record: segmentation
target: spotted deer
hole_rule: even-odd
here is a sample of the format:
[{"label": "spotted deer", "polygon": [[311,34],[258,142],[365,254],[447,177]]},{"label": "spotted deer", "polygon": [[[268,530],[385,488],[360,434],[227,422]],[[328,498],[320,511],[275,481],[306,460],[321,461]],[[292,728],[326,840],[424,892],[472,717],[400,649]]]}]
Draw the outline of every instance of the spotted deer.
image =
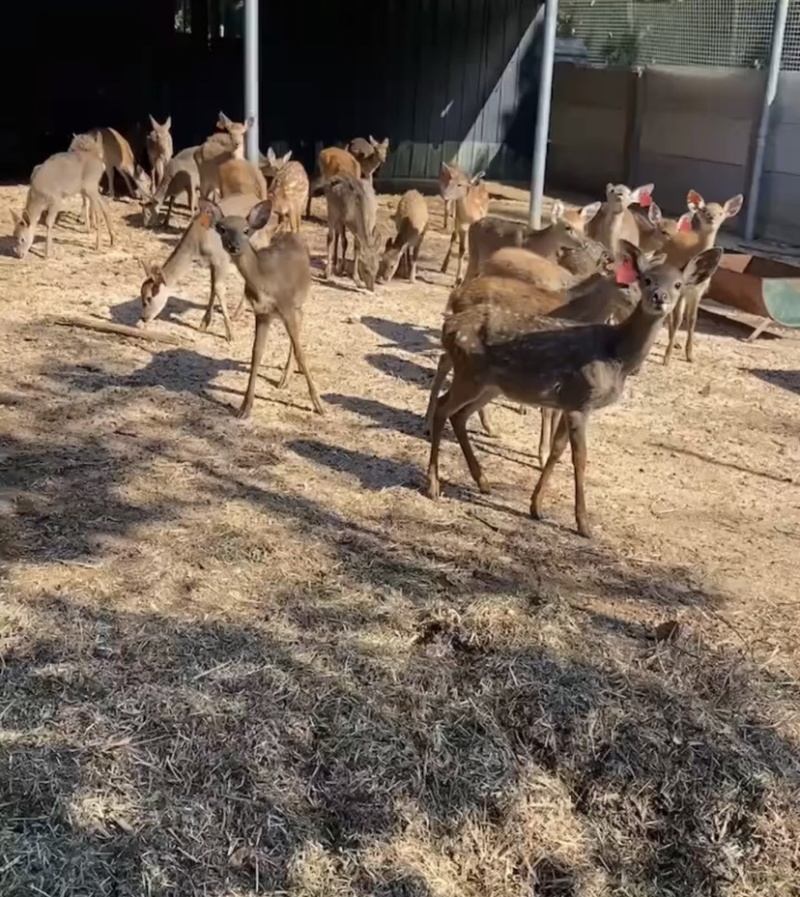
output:
[{"label": "spotted deer", "polygon": [[277,171],[269,188],[268,197],[272,204],[272,209],[278,220],[278,230],[282,231],[286,229],[293,233],[300,233],[301,217],[308,200],[310,186],[308,177],[305,170],[300,162],[287,160]]},{"label": "spotted deer", "polygon": [[[679,231],[664,244],[663,251],[672,265],[682,266],[693,256],[714,246],[721,225],[727,220],[737,215],[741,209],[744,201],[743,194],[734,195],[723,204],[707,203],[697,191],[690,190],[687,196],[687,204],[696,221],[696,229]],[[687,362],[693,362],[693,340],[700,303],[710,283],[710,276],[704,280],[698,281],[685,290],[668,320],[669,334],[668,344],[664,357],[664,365],[669,364],[677,332],[685,318],[687,331],[685,354]]]}]

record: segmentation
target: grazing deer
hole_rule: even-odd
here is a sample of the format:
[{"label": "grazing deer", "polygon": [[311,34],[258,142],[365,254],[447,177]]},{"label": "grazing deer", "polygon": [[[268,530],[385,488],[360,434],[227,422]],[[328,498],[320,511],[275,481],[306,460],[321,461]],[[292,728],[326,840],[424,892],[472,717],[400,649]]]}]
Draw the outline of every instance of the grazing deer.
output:
[{"label": "grazing deer", "polygon": [[666,242],[679,232],[688,232],[692,230],[693,212],[686,212],[677,219],[664,218],[661,208],[653,201],[647,208],[646,212],[630,208],[639,230],[639,246],[646,252],[660,252]]},{"label": "grazing deer", "polygon": [[361,179],[361,167],[357,159],[346,150],[336,147],[329,147],[320,151],[318,158],[319,173],[311,180],[305,215],[306,218],[310,217],[311,209],[311,201],[314,194],[325,185],[327,181],[339,174],[349,175],[357,179]]},{"label": "grazing deer", "polygon": [[[484,302],[509,305],[515,309],[524,304],[526,314],[560,318],[583,323],[620,323],[630,314],[639,298],[632,270],[623,264],[610,274],[597,272],[565,291],[560,285],[554,289],[547,267],[554,264],[523,249],[503,248],[490,258],[483,273],[451,292],[444,316]],[[426,415],[425,435],[430,434],[437,397],[452,364],[446,352],[441,355],[431,388]],[[545,463],[550,444],[554,413],[551,409],[542,408],[539,456],[541,467]],[[486,407],[479,410],[481,423],[487,435],[494,435]]]},{"label": "grazing deer", "polygon": [[[341,277],[344,273],[348,230],[355,236],[353,279],[357,287],[366,286],[372,293],[374,289],[379,261],[380,234],[376,227],[377,205],[373,189],[367,181],[342,172],[325,183],[325,193],[328,209],[327,255],[324,277],[329,280],[333,271]],[[342,245],[341,263],[337,260],[340,238]]]},{"label": "grazing deer", "polygon": [[[45,260],[51,256],[52,229],[64,200],[79,193],[90,206],[95,216],[87,214],[84,219],[85,228],[89,233],[92,216],[97,220],[96,209],[100,210],[109,234],[110,247],[114,245],[114,232],[107,206],[99,191],[99,182],[105,169],[101,154],[99,135],[93,150],[84,142],[74,149],[51,156],[33,170],[24,208],[21,213],[11,212],[14,224],[13,239],[13,251],[17,258],[23,259],[33,243],[35,229],[42,215],[46,212],[46,225]],[[97,229],[96,249],[100,250],[101,236],[98,222]]]},{"label": "grazing deer", "polygon": [[85,134],[74,135],[69,149],[77,148],[86,145],[85,141],[87,137],[100,146],[100,154],[105,166],[105,170],[108,186],[108,193],[111,200],[115,200],[114,181],[114,171],[117,170],[123,178],[131,195],[137,198],[141,195],[140,184],[142,171],[137,164],[131,147],[127,140],[113,128],[100,128],[91,130]]},{"label": "grazing deer", "polygon": [[294,355],[306,381],[315,412],[325,414],[308,366],[301,340],[301,309],[311,287],[311,270],[308,250],[301,237],[290,232],[275,236],[267,247],[255,250],[249,238],[266,225],[271,214],[270,201],[264,201],[253,207],[246,217],[235,215],[225,216],[218,205],[202,200],[199,220],[204,228],[214,228],[221,238],[224,249],[231,257],[245,281],[245,295],[255,313],[255,333],[247,391],[238,414],[241,419],[249,417],[254,402],[257,374],[264,353],[269,325],[277,314],[283,322],[291,342],[288,356],[278,388],[282,388],[287,383]]},{"label": "grazing deer", "polygon": [[153,189],[156,190],[164,178],[166,167],[173,155],[173,142],[171,134],[171,116],[168,116],[164,124],[159,124],[153,116],[149,115],[151,130],[146,137],[146,150],[152,174],[152,181]]},{"label": "grazing deer", "polygon": [[457,170],[444,165],[442,169],[449,168],[450,179],[443,193],[443,198],[447,201],[451,200],[455,201],[454,224],[449,246],[441,269],[442,273],[447,273],[452,253],[457,241],[459,248],[455,285],[461,283],[461,273],[467,235],[470,225],[486,216],[488,211],[489,199],[488,189],[483,179],[485,172],[482,171],[470,178]]},{"label": "grazing deer", "polygon": [[195,146],[183,150],[172,157],[166,166],[158,188],[152,196],[147,196],[141,200],[144,227],[154,227],[158,222],[161,204],[167,199],[168,205],[163,227],[168,227],[173,207],[174,199],[182,193],[186,194],[187,203],[191,216],[195,214],[200,181],[199,171],[195,157],[199,147]]},{"label": "grazing deer", "polygon": [[677,301],[684,287],[709,279],[720,262],[721,250],[710,249],[700,253],[679,269],[658,257],[648,261],[641,249],[623,240],[619,251],[630,259],[640,293],[639,303],[623,323],[579,325],[569,321],[526,314],[524,304],[516,307],[488,302],[471,306],[450,316],[443,325],[442,342],[453,363],[453,380],[449,391],[437,400],[433,423],[428,475],[428,495],[435,499],[439,497],[438,455],[445,422],[451,421],[472,476],[482,493],[490,489],[473,451],[466,428],[468,417],[500,393],[523,403],[562,411],[550,454],[531,497],[531,516],[542,518],[542,498],[555,466],[570,441],[575,475],[575,513],[578,532],[588,538],[591,534],[585,506],[584,480],[587,457],[586,428],[589,413],[619,401],[628,376],[642,364],[652,348],[664,320]]},{"label": "grazing deer", "polygon": [[[694,255],[714,246],[721,225],[727,220],[737,215],[741,209],[744,199],[740,193],[723,203],[707,203],[697,191],[691,190],[687,196],[687,205],[695,217],[696,229],[689,231],[679,231],[663,245],[663,250],[671,264],[681,266]],[[711,274],[707,279],[697,282],[684,292],[668,320],[669,338],[663,364],[668,365],[673,350],[677,332],[685,316],[687,331],[685,354],[687,362],[693,362],[693,340],[700,303],[709,285]]]},{"label": "grazing deer", "polygon": [[[468,241],[469,259],[464,281],[468,282],[480,272],[487,259],[500,248],[515,247],[523,248],[546,259],[556,260],[563,249],[586,250],[591,240],[564,217],[564,204],[558,201],[553,205],[550,225],[536,231],[524,224],[506,219],[487,216],[473,222],[468,229]],[[590,220],[599,211],[601,203],[597,203],[586,207],[586,221]]]},{"label": "grazing deer", "polygon": [[283,163],[277,170],[268,191],[268,197],[272,203],[273,212],[278,219],[278,231],[282,231],[288,226],[289,231],[293,233],[300,233],[302,211],[307,204],[309,193],[309,180],[305,170],[300,162],[294,161],[288,161],[289,152],[283,159]]},{"label": "grazing deer", "polygon": [[443,163],[440,173],[438,185],[439,187],[439,193],[443,201],[443,230],[446,234],[450,232],[449,223],[449,219],[452,212],[453,200],[445,198],[445,194],[452,179],[455,178],[468,180],[468,176],[464,170],[454,163],[449,165]]},{"label": "grazing deer", "polygon": [[651,196],[654,189],[654,184],[643,185],[632,190],[625,185],[608,183],[606,187],[606,199],[599,211],[587,224],[586,233],[606,246],[612,254],[617,255],[619,242],[623,239],[637,246],[639,242],[639,231],[634,216],[629,207],[635,202],[645,207],[652,201]]},{"label": "grazing deer", "polygon": [[352,140],[347,147],[347,151],[359,161],[361,172],[361,177],[369,181],[371,186],[373,182],[373,176],[378,167],[386,161],[389,147],[389,138],[377,142],[370,134],[368,140],[358,137]]},{"label": "grazing deer", "polygon": [[426,200],[418,190],[409,190],[402,196],[394,215],[394,220],[397,231],[396,237],[387,239],[384,252],[379,264],[377,279],[379,283],[390,281],[395,274],[402,259],[406,258],[409,280],[413,283],[416,279],[416,266],[423,238],[428,226],[428,210]]},{"label": "grazing deer", "polygon": [[[210,292],[206,310],[199,328],[204,333],[211,322],[215,297],[219,303],[223,318],[227,342],[232,340],[231,320],[237,319],[243,307],[242,299],[233,316],[229,317],[226,303],[221,288],[229,269],[229,258],[216,231],[205,226],[199,216],[195,216],[187,227],[178,243],[163,264],[141,262],[146,275],[139,292],[142,305],[140,324],[150,323],[162,312],[170,295],[169,290],[175,287],[196,259],[208,264],[210,272]],[[261,200],[255,195],[236,195],[220,200],[219,207],[223,214],[245,216]]]},{"label": "grazing deer", "polygon": [[220,165],[232,159],[244,160],[244,144],[245,136],[255,120],[251,117],[242,123],[233,121],[220,111],[216,126],[219,132],[209,136],[194,154],[200,176],[200,194],[202,198],[207,198],[219,188],[218,170]]}]

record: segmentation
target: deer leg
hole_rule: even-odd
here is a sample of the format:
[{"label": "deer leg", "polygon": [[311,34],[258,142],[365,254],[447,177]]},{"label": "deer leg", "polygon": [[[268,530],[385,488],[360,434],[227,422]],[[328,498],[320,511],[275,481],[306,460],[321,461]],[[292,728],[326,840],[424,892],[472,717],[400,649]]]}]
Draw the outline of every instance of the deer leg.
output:
[{"label": "deer leg", "polygon": [[301,320],[297,313],[296,307],[291,307],[283,316],[284,324],[289,335],[298,365],[306,380],[310,398],[315,411],[320,415],[324,415],[324,410],[307,364],[301,341]]},{"label": "deer leg", "polygon": [[364,287],[364,283],[359,272],[359,262],[361,255],[361,242],[358,237],[354,237],[354,251],[353,278],[354,282],[358,288]]},{"label": "deer leg", "polygon": [[108,193],[109,197],[112,201],[115,200],[114,183],[114,166],[106,166],[106,175],[108,183]]},{"label": "deer leg", "polygon": [[421,247],[422,238],[421,235],[414,245],[413,249],[410,253],[410,263],[409,280],[411,283],[415,283],[416,279],[418,259]]},{"label": "deer leg", "polygon": [[118,169],[129,191],[134,198],[138,198],[140,194],[139,189],[134,179],[129,172],[122,168]]},{"label": "deer leg", "polygon": [[96,212],[98,208],[103,217],[108,231],[110,243],[110,247],[114,246],[115,239],[114,235],[113,226],[105,199],[101,197],[98,191],[89,197],[91,201],[89,210],[94,212],[96,219],[97,234],[96,249],[100,250],[100,234],[99,217]]},{"label": "deer leg", "polygon": [[429,437],[433,431],[433,423],[439,392],[447,376],[452,369],[453,365],[449,355],[444,351],[440,356],[433,382],[431,386],[430,394],[425,416],[425,425],[424,434]]},{"label": "deer leg", "polygon": [[267,335],[273,314],[255,314],[255,333],[251,356],[251,367],[245,397],[237,415],[241,420],[249,417],[251,413],[255,395],[257,375],[265,350]]},{"label": "deer leg", "polygon": [[461,276],[463,261],[466,249],[466,243],[467,231],[460,228],[458,232],[459,246],[459,250],[456,273],[455,284],[457,286],[463,281]]},{"label": "deer leg", "polygon": [[552,409],[546,408],[541,408],[541,423],[538,453],[540,469],[543,470],[548,458],[552,441],[553,431],[553,422],[554,414]]},{"label": "deer leg", "polygon": [[52,230],[60,210],[60,203],[54,202],[49,208],[47,212],[46,223],[45,259],[50,257],[52,237]]},{"label": "deer leg", "polygon": [[342,254],[339,260],[339,265],[338,272],[339,276],[345,276],[346,268],[346,257],[348,246],[347,231],[345,227],[340,227],[340,235],[342,250]]},{"label": "deer leg", "polygon": [[669,333],[668,343],[663,360],[665,367],[669,363],[674,346],[677,332],[683,320],[685,307],[685,299],[682,294],[667,321]]},{"label": "deer leg", "polygon": [[566,448],[569,436],[569,432],[566,417],[562,415],[559,421],[554,434],[550,453],[531,496],[530,513],[534,519],[542,519],[542,500],[545,489],[560,458]]},{"label": "deer leg", "polygon": [[443,229],[446,234],[449,228],[449,211],[450,209],[448,201],[443,199]]},{"label": "deer leg", "polygon": [[280,379],[277,385],[277,389],[283,389],[287,385],[289,376],[291,372],[291,368],[294,355],[293,343],[290,341],[289,350],[284,368]]},{"label": "deer leg", "polygon": [[206,309],[198,328],[199,332],[206,332],[211,322],[213,311],[213,307],[216,290],[216,280],[217,274],[215,266],[212,264],[209,269],[210,273],[210,293]]},{"label": "deer leg", "polygon": [[490,486],[475,455],[467,433],[466,424],[467,420],[476,410],[480,410],[479,406],[487,400],[477,399],[450,416],[450,420],[471,474],[481,493],[490,493]]},{"label": "deer leg", "polygon": [[444,260],[441,269],[441,273],[446,273],[449,267],[451,256],[458,238],[457,231],[454,229],[451,235],[450,243]]},{"label": "deer leg", "polygon": [[231,318],[232,321],[238,320],[244,308],[247,297],[247,292],[246,288],[243,292],[242,297],[235,310]]},{"label": "deer leg", "polygon": [[496,432],[491,424],[491,420],[488,411],[485,407],[478,410],[480,421],[486,435],[490,437],[495,437]]},{"label": "deer leg", "polygon": [[329,226],[326,239],[326,260],[324,272],[324,278],[328,281],[331,277],[332,271],[336,258],[338,247],[338,232],[334,232],[333,228]]},{"label": "deer leg", "polygon": [[686,327],[687,331],[685,351],[686,360],[690,363],[693,362],[693,339],[698,317],[700,302],[704,291],[699,287],[694,287],[689,290],[686,299]]}]

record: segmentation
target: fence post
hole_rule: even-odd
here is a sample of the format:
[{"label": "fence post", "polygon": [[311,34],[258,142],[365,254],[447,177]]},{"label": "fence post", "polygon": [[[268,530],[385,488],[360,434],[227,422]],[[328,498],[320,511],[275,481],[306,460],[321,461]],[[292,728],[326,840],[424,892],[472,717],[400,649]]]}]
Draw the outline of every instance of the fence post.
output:
[{"label": "fence post", "polygon": [[627,96],[626,119],[626,135],[624,169],[625,183],[632,186],[639,181],[639,163],[641,140],[641,132],[644,113],[646,89],[644,81],[646,76],[645,70],[640,66],[634,66],[630,69]]}]

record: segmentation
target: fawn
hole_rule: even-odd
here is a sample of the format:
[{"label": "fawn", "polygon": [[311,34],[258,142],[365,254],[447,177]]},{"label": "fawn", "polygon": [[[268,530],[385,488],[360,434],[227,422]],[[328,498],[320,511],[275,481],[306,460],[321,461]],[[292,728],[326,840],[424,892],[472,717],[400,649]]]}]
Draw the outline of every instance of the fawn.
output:
[{"label": "fawn", "polygon": [[[344,273],[348,229],[354,236],[354,256],[353,279],[357,287],[366,286],[369,291],[374,291],[379,260],[380,234],[376,227],[377,205],[373,189],[367,181],[348,174],[341,173],[328,180],[324,186],[328,209],[327,254],[324,277],[329,280],[333,271],[341,277]],[[343,244],[341,262],[338,261],[339,239]]]},{"label": "fawn", "polygon": [[442,194],[443,198],[447,201],[451,200],[455,201],[454,223],[449,246],[441,270],[443,274],[447,272],[453,250],[458,240],[459,250],[455,283],[457,286],[461,281],[461,273],[467,235],[471,224],[485,217],[488,211],[489,199],[488,189],[483,179],[485,172],[482,171],[470,178],[459,170],[443,164],[443,170],[448,169],[449,181]]},{"label": "fawn", "polygon": [[206,198],[219,188],[218,168],[223,163],[232,159],[244,160],[244,137],[255,120],[251,117],[242,123],[234,122],[220,111],[216,126],[219,132],[209,136],[194,154],[200,177],[200,196]]},{"label": "fawn", "polygon": [[283,230],[287,226],[290,231],[299,234],[302,212],[307,203],[310,189],[309,180],[305,170],[300,162],[287,160],[291,153],[287,153],[283,158],[283,163],[278,167],[268,191],[268,197],[272,203],[273,213],[278,217],[278,231]]},{"label": "fawn", "polygon": [[[114,232],[107,206],[99,191],[99,184],[104,168],[98,135],[93,152],[90,148],[78,148],[51,156],[33,170],[24,208],[21,213],[11,212],[14,224],[13,239],[13,251],[17,258],[23,259],[33,243],[35,227],[39,224],[42,214],[46,212],[46,225],[45,260],[51,256],[52,229],[64,200],[79,193],[93,210],[99,209],[104,219],[109,235],[110,246],[114,246]],[[97,227],[96,250],[100,249],[101,238],[99,223]],[[85,229],[89,232],[91,215],[86,214],[84,219]]]},{"label": "fawn", "polygon": [[692,230],[693,212],[686,212],[677,219],[664,218],[661,208],[653,201],[647,208],[646,212],[630,208],[639,230],[639,246],[646,252],[656,252],[661,251],[666,242],[679,232],[688,232]]},{"label": "fawn", "polygon": [[634,311],[620,324],[578,324],[557,318],[541,318],[519,305],[485,302],[456,311],[443,325],[442,343],[454,366],[451,388],[437,400],[433,422],[427,481],[428,495],[435,500],[440,494],[438,458],[445,421],[451,421],[471,474],[482,493],[490,488],[471,446],[466,427],[468,417],[501,393],[516,401],[562,411],[550,453],[531,497],[531,515],[538,520],[542,515],[542,499],[556,463],[570,441],[575,479],[575,514],[578,532],[587,538],[591,536],[584,495],[584,478],[587,459],[586,428],[589,413],[617,402],[622,395],[628,375],[639,368],[651,350],[666,316],[671,312],[683,289],[709,278],[719,264],[721,249],[708,249],[691,258],[681,269],[668,263],[659,255],[649,261],[638,247],[622,239],[619,253],[629,259],[641,294]]},{"label": "fawn", "polygon": [[311,287],[311,270],[308,250],[301,237],[290,232],[275,236],[267,247],[257,250],[252,245],[249,238],[266,225],[271,215],[270,201],[262,201],[252,208],[246,217],[238,215],[225,216],[219,205],[201,200],[201,211],[198,217],[202,227],[209,229],[213,227],[221,238],[224,249],[231,257],[245,281],[245,295],[255,313],[255,332],[247,391],[238,413],[239,418],[249,418],[254,401],[257,375],[264,353],[269,325],[276,315],[282,319],[290,339],[290,349],[278,388],[286,386],[294,356],[306,380],[310,396],[315,412],[325,414],[308,366],[301,340],[301,309]]},{"label": "fawn", "polygon": [[100,147],[100,154],[104,164],[108,187],[108,193],[111,200],[115,200],[114,179],[114,173],[115,169],[121,174],[131,195],[138,198],[141,194],[140,184],[142,171],[135,161],[135,157],[128,141],[113,128],[98,128],[83,134],[74,135],[69,149],[77,148],[82,145],[86,146],[85,141],[87,137],[96,142]]},{"label": "fawn", "polygon": [[290,149],[283,157],[277,157],[273,149],[269,147],[266,155],[259,153],[259,166],[263,174],[267,180],[268,184],[290,160],[293,152]]},{"label": "fawn", "polygon": [[157,190],[165,175],[166,167],[173,155],[173,140],[170,132],[171,126],[171,116],[168,116],[164,124],[159,124],[153,116],[149,115],[151,130],[146,137],[146,150],[152,174],[152,182],[153,190]]},{"label": "fawn", "polygon": [[469,180],[466,172],[455,163],[448,165],[443,163],[440,173],[438,184],[439,194],[442,198],[443,202],[443,232],[449,233],[449,219],[452,212],[453,200],[445,198],[445,193],[450,183],[453,178],[464,179]]},{"label": "fawn", "polygon": [[[726,220],[735,216],[741,209],[744,199],[740,193],[723,203],[707,203],[697,191],[691,190],[687,196],[687,205],[695,217],[696,229],[688,231],[679,231],[663,245],[663,249],[669,262],[675,265],[682,265],[695,254],[714,246],[720,227]],[[706,280],[698,282],[684,292],[668,320],[669,338],[663,361],[665,365],[669,363],[678,330],[685,317],[687,330],[685,353],[687,362],[693,362],[693,339],[696,326],[700,302],[708,287],[711,275]]]},{"label": "fawn", "polygon": [[638,203],[644,207],[650,205],[654,184],[649,184],[638,187],[632,190],[625,185],[608,183],[606,187],[606,199],[599,211],[587,224],[586,233],[606,246],[612,254],[617,255],[619,241],[623,239],[635,245],[639,244],[639,230],[632,212],[628,209],[632,203]]},{"label": "fawn", "polygon": [[[591,241],[564,216],[564,204],[558,201],[553,206],[550,224],[539,230],[535,230],[521,223],[501,218],[483,217],[471,224],[468,229],[468,239],[469,259],[464,281],[468,281],[478,274],[489,257],[502,247],[521,247],[544,258],[555,260],[563,249],[585,250]],[[599,211],[601,203],[598,202],[585,208],[587,222]]]},{"label": "fawn", "polygon": [[347,174],[357,179],[361,179],[361,167],[358,160],[346,150],[336,147],[329,147],[321,150],[318,157],[319,172],[311,181],[305,214],[306,219],[311,215],[311,201],[314,194],[325,185],[327,181],[338,174]]},{"label": "fawn", "polygon": [[397,232],[395,239],[389,238],[386,243],[384,253],[379,263],[377,279],[379,283],[390,281],[395,274],[401,261],[406,258],[409,280],[413,283],[416,279],[416,267],[422,241],[428,226],[428,210],[426,200],[418,190],[409,190],[402,196],[394,215]]},{"label": "fawn", "polygon": [[200,147],[194,146],[183,150],[172,157],[167,164],[157,190],[150,196],[146,197],[141,201],[144,227],[153,227],[158,221],[160,207],[164,200],[168,199],[168,206],[163,226],[168,228],[175,197],[185,192],[191,216],[195,214],[200,181],[199,170],[194,156]]},{"label": "fawn", "polygon": [[373,184],[373,176],[378,167],[386,161],[389,147],[389,138],[377,142],[370,134],[368,140],[358,137],[352,140],[347,147],[347,151],[356,158],[360,166],[360,176]]},{"label": "fawn", "polygon": [[[207,229],[196,215],[185,230],[180,240],[163,264],[142,262],[146,276],[140,290],[142,308],[140,324],[149,323],[159,315],[168,301],[169,288],[174,288],[195,260],[206,261],[210,270],[210,293],[205,314],[198,329],[204,333],[210,324],[213,313],[214,299],[218,299],[224,322],[226,338],[229,343],[232,339],[231,320],[237,319],[243,308],[243,299],[231,318],[228,314],[227,307],[221,288],[229,269],[229,258],[216,231]],[[253,195],[240,194],[220,200],[219,206],[223,214],[244,216],[261,200]]]}]

